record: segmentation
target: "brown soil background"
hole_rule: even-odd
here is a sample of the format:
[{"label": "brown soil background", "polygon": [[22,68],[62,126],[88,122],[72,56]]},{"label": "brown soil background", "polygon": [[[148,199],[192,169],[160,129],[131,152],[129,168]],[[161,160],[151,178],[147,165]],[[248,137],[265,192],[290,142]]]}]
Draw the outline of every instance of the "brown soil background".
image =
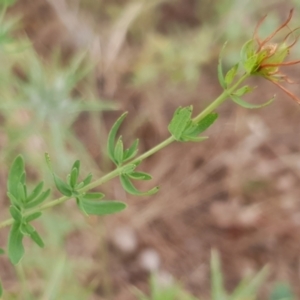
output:
[{"label": "brown soil background", "polygon": [[[246,110],[228,102],[219,109],[220,115],[218,122],[209,131],[209,140],[199,144],[173,144],[144,162],[142,169],[153,175],[151,186],[159,184],[162,190],[156,195],[142,199],[125,195],[118,182],[114,180],[109,189],[113,197],[127,202],[129,206],[125,212],[102,219],[90,219],[91,229],[75,230],[65,239],[65,247],[71,260],[87,257],[92,261],[90,269],[78,276],[82,285],[95,284],[92,299],[134,300],[131,289],[132,285],[147,291],[149,268],[140,262],[147,253],[159,259],[158,271],[170,274],[196,296],[209,300],[209,260],[212,247],[217,249],[221,255],[226,287],[231,291],[246,274],[254,274],[267,264],[271,266],[271,274],[263,287],[261,299],[265,299],[275,282],[284,281],[291,284],[295,293],[300,297],[300,143],[298,137],[300,130],[300,107],[267,82],[257,80],[254,84],[260,87],[246,99],[255,102],[262,101],[277,93],[276,101],[269,107],[257,110]],[[216,76],[216,60],[210,62],[203,67],[196,89],[190,91],[181,83],[167,87],[169,83],[163,81],[159,84],[140,89],[129,84],[128,79],[131,71],[129,63],[139,50],[136,44],[132,47],[128,36],[113,61],[113,67],[100,65],[98,69],[99,95],[111,98],[130,113],[122,131],[127,138],[139,137],[141,142],[140,152],[149,149],[167,137],[167,125],[176,106],[193,104],[196,112],[221,92]],[[84,42],[77,39],[74,33],[79,25],[67,28],[58,12],[64,13],[63,8],[55,5],[55,1],[22,0],[13,10],[24,15],[24,29],[40,54],[46,57],[58,44],[67,56],[84,47]],[[177,22],[190,27],[199,26],[199,19],[193,15],[195,1],[178,1],[171,4],[160,5],[161,20],[157,29],[162,32],[166,31],[166,25]],[[75,124],[78,136],[86,145],[97,161],[102,156],[93,147],[93,137],[88,133],[88,123],[84,114]],[[107,131],[120,112],[104,113],[104,119]],[[4,262],[7,280],[13,289],[16,285],[13,272]],[[82,15],[80,30],[89,30],[89,15]],[[105,28],[106,20],[103,14],[101,30],[104,36],[109,36]],[[290,89],[300,96],[299,85],[293,85]],[[295,70],[292,77],[299,78],[300,72]],[[146,189],[148,184],[143,184],[140,189]],[[95,47],[95,57],[100,53]],[[207,3],[206,7],[209,14],[210,8]],[[125,247],[131,241],[133,246]],[[100,242],[103,247],[99,250]]]}]

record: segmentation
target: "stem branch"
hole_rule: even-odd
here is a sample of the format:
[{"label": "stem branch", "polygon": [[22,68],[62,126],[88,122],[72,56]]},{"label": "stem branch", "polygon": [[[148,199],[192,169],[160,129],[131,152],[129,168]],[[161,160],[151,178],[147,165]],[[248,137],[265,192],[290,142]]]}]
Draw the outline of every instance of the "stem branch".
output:
[{"label": "stem branch", "polygon": [[[135,163],[141,161],[145,159],[164,148],[176,140],[171,136],[165,140],[146,152],[121,167],[119,167],[109,173],[89,184],[77,192],[85,192],[103,184],[116,177],[122,173],[123,168],[130,164]],[[233,86],[228,89],[223,91],[221,95],[218,97],[200,113],[192,121],[198,122],[212,112],[224,102],[240,85],[244,81],[248,78],[249,74],[244,74]],[[24,217],[35,212],[43,211],[49,208],[53,207],[66,201],[73,198],[65,196],[50,201],[24,213]],[[15,221],[11,218],[0,223],[0,229],[10,225]]]}]

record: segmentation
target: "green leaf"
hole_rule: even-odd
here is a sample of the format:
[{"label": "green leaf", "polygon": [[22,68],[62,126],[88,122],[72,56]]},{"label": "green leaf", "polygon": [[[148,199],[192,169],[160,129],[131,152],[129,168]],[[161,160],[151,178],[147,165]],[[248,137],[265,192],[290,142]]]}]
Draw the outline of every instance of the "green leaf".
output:
[{"label": "green leaf", "polygon": [[83,185],[84,186],[88,185],[91,181],[92,179],[92,175],[93,174],[89,173],[86,178],[82,181]]},{"label": "green leaf", "polygon": [[243,62],[247,61],[249,57],[253,57],[253,56],[255,53],[255,42],[252,38],[251,40],[247,41],[242,47],[240,54],[240,58],[242,62]]},{"label": "green leaf", "polygon": [[217,67],[218,75],[218,79],[220,84],[223,89],[227,89],[227,85],[224,78],[222,63],[222,58],[224,50],[227,44],[227,42],[225,42],[220,52],[218,63],[218,69]]},{"label": "green leaf", "polygon": [[51,166],[51,161],[49,153],[45,153],[44,157],[45,156],[46,163],[50,171],[53,172],[52,165]]},{"label": "green leaf", "polygon": [[18,186],[24,172],[24,161],[22,156],[20,155],[18,156],[17,156],[12,165],[9,172],[7,185],[7,189],[9,193],[13,195],[15,199],[19,202],[18,193]]},{"label": "green leaf", "polygon": [[80,170],[80,161],[78,160],[76,160],[73,165],[71,169],[70,180],[70,184],[72,188],[75,188],[78,178]]},{"label": "green leaf", "polygon": [[52,173],[53,175],[54,181],[57,189],[64,195],[68,197],[71,197],[72,195],[72,191],[70,186],[61,179],[54,173]]},{"label": "green leaf", "polygon": [[243,66],[245,70],[248,74],[251,74],[255,72],[258,67],[257,59],[257,55],[254,55],[250,57],[243,63]]},{"label": "green leaf", "polygon": [[135,195],[151,195],[157,193],[159,189],[159,187],[155,187],[150,190],[145,192],[141,192],[136,189],[130,180],[128,176],[129,175],[121,174],[120,176],[120,180],[122,185],[125,190],[126,191],[130,194]]},{"label": "green leaf", "polygon": [[24,203],[26,198],[26,192],[25,194],[26,186],[21,182],[18,183],[18,188],[17,192],[18,196],[18,200],[19,198],[23,204]]},{"label": "green leaf", "polygon": [[254,88],[250,87],[246,85],[247,86],[244,86],[239,89],[233,93],[235,95],[239,97],[240,97],[252,91],[253,91]]},{"label": "green leaf", "polygon": [[225,80],[226,86],[229,86],[233,81],[237,73],[239,65],[239,63],[236,64],[227,72],[225,76]]},{"label": "green leaf", "polygon": [[28,223],[40,217],[42,214],[41,212],[37,212],[33,213],[29,215],[26,217],[25,216],[25,221]]},{"label": "green leaf", "polygon": [[24,171],[20,179],[20,181],[24,186],[26,183],[26,174]]},{"label": "green leaf", "polygon": [[122,168],[122,174],[128,174],[132,173],[135,169],[137,165],[135,164],[129,164],[125,166]]},{"label": "green leaf", "polygon": [[34,200],[28,203],[25,203],[24,206],[26,209],[32,208],[37,206],[46,200],[46,199],[50,194],[50,189],[47,190],[42,193]]},{"label": "green leaf", "polygon": [[104,215],[116,213],[121,211],[125,209],[126,208],[126,204],[122,202],[114,201],[98,201],[88,200],[82,199],[81,204],[85,212],[90,215]]},{"label": "green leaf", "polygon": [[152,178],[153,177],[149,174],[144,172],[131,172],[133,173],[129,173],[128,176],[133,179],[138,180],[151,180]]},{"label": "green leaf", "polygon": [[77,169],[77,170],[79,174],[80,168],[80,161],[78,160],[76,160],[73,165],[71,169],[72,171],[74,168]]},{"label": "green leaf", "polygon": [[223,284],[222,269],[221,271],[220,259],[218,254],[214,249],[211,254],[211,284],[212,300],[226,300],[227,298],[226,292],[225,292]]},{"label": "green leaf", "polygon": [[74,199],[76,199],[76,203],[79,209],[83,212],[85,216],[88,216],[88,214],[85,210],[82,204],[82,198],[83,197],[79,196]]},{"label": "green leaf", "polygon": [[127,112],[126,112],[122,114],[114,124],[111,129],[108,136],[108,141],[107,148],[108,154],[111,160],[115,163],[117,163],[114,156],[115,141],[117,132],[120,126],[127,115]]},{"label": "green leaf", "polygon": [[3,289],[1,281],[0,282],[0,297],[4,296],[3,295]]},{"label": "green leaf", "polygon": [[10,206],[9,211],[10,209],[10,213],[14,220],[18,222],[21,222],[22,218],[22,214],[20,210],[15,206]]},{"label": "green leaf", "polygon": [[184,135],[196,137],[200,134],[206,130],[217,120],[218,116],[218,114],[216,113],[211,113],[209,114],[197,123],[195,125],[195,123],[187,129],[184,133]]},{"label": "green leaf", "polygon": [[78,170],[77,168],[73,168],[70,175],[70,186],[74,189],[76,185],[78,177],[79,173],[78,175]]},{"label": "green leaf", "polygon": [[169,131],[172,135],[177,141],[180,141],[182,135],[185,130],[191,122],[192,106],[187,106],[189,107],[181,107],[177,108],[169,125],[168,128]]},{"label": "green leaf", "polygon": [[20,205],[19,201],[13,196],[15,195],[10,194],[12,193],[7,192],[7,196],[8,196],[10,200],[13,205],[18,206]]},{"label": "green leaf", "polygon": [[5,253],[4,249],[0,248],[0,255],[6,254]]},{"label": "green leaf", "polygon": [[274,101],[275,97],[275,96],[266,102],[262,104],[252,104],[247,102],[243,100],[239,97],[233,94],[229,96],[231,97],[231,99],[237,104],[245,108],[250,109],[255,109],[264,107],[270,104]]},{"label": "green leaf", "polygon": [[42,180],[33,190],[31,194],[27,197],[26,202],[30,202],[36,198],[42,191],[44,184],[44,183]]},{"label": "green leaf", "polygon": [[138,151],[138,149],[139,139],[137,139],[133,142],[132,146],[124,151],[124,155],[123,162],[125,162],[135,157]]},{"label": "green leaf", "polygon": [[38,246],[42,248],[44,247],[44,243],[42,239],[34,227],[30,224],[24,224],[24,230],[28,233],[30,237]]},{"label": "green leaf", "polygon": [[56,175],[53,171],[52,164],[51,166],[51,161],[50,157],[48,153],[45,153],[45,157],[47,165],[53,176],[55,185],[58,190],[59,191],[64,195],[68,197],[71,197],[72,195],[72,191],[71,187]]},{"label": "green leaf", "polygon": [[10,260],[12,264],[16,264],[20,261],[24,254],[24,247],[22,242],[23,240],[23,235],[20,230],[20,225],[22,225],[18,222],[14,222],[12,226],[11,226],[8,243],[8,255]]},{"label": "green leaf", "polygon": [[123,161],[124,149],[122,138],[122,136],[120,136],[117,141],[114,151],[114,158],[117,165],[119,166],[121,165]]},{"label": "green leaf", "polygon": [[104,198],[105,195],[103,193],[97,192],[93,192],[95,193],[89,193],[83,194],[81,198],[82,198],[86,200],[102,200],[100,199]]}]

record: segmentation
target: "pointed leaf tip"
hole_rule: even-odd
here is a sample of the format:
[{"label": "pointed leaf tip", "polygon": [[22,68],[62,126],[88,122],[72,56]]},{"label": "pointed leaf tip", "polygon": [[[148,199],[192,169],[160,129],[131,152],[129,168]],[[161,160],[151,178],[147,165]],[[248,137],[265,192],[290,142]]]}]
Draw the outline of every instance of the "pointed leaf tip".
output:
[{"label": "pointed leaf tip", "polygon": [[109,133],[108,138],[107,148],[108,154],[111,160],[116,164],[117,164],[117,160],[116,162],[114,151],[115,153],[115,145],[116,135],[118,131],[119,128],[126,117],[128,113],[126,112],[119,117],[112,127]]}]

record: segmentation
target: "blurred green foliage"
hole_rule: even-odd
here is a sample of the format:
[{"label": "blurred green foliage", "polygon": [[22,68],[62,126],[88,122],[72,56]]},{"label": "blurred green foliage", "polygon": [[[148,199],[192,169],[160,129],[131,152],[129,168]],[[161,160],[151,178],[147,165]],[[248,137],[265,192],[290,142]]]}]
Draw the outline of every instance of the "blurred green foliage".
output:
[{"label": "blurred green foliage", "polygon": [[[96,82],[93,78],[94,72],[94,67],[87,53],[78,53],[66,61],[60,54],[60,49],[47,59],[43,59],[34,49],[30,41],[20,34],[16,35],[16,31],[21,25],[18,18],[9,17],[5,14],[6,8],[4,7],[0,16],[0,60],[1,64],[0,75],[0,95],[1,99],[0,106],[1,113],[0,134],[1,146],[0,161],[4,162],[9,160],[19,152],[26,153],[27,161],[32,165],[42,165],[38,153],[48,152],[55,155],[55,159],[61,171],[64,171],[73,160],[75,155],[84,161],[90,168],[94,168],[95,162],[85,147],[80,141],[74,131],[74,124],[83,112],[97,113],[99,117],[99,112],[116,109],[116,105],[110,101],[106,101],[96,96]],[[103,151],[100,140],[98,146],[99,152]],[[101,121],[98,117],[97,126],[101,126]]]}]

